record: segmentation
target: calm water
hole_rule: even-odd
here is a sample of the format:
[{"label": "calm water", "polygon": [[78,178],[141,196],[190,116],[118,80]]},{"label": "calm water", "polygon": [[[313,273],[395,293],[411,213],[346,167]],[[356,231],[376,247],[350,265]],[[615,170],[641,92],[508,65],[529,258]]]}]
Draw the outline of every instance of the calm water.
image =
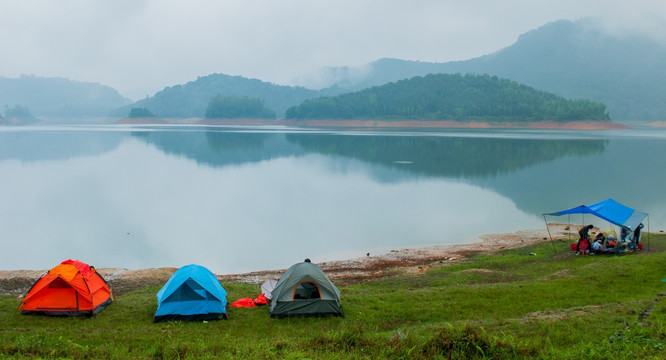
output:
[{"label": "calm water", "polygon": [[[286,267],[308,256],[317,262],[417,246],[473,242],[483,233],[499,233],[546,227],[541,214],[610,198],[650,213],[650,231],[666,227],[665,176],[666,132],[657,130],[604,131],[600,132],[499,130],[375,133],[217,127],[172,127],[72,126],[50,127],[0,128],[0,269],[48,269],[66,258],[76,258],[99,267],[139,268],[201,264],[219,274]],[[567,222],[566,218],[548,220]]]}]

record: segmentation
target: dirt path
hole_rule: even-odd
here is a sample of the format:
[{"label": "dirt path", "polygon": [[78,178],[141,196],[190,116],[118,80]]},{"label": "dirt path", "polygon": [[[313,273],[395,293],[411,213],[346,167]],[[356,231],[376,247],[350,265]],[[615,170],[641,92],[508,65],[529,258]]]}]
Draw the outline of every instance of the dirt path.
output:
[{"label": "dirt path", "polygon": [[[497,250],[520,247],[548,240],[548,230],[544,229],[519,231],[515,233],[481,235],[480,242],[461,245],[444,245],[419,248],[408,248],[392,250],[388,254],[370,255],[360,258],[325,262],[318,264],[336,284],[342,285],[366,281],[397,273],[420,273],[443,264],[463,261],[470,253],[491,253]],[[97,270],[109,284],[116,296],[144,287],[163,285],[177,269],[173,268],[156,268],[136,270],[130,270],[122,268],[98,268]],[[48,270],[0,270],[0,295],[23,296],[40,276]],[[268,278],[278,278],[286,269],[276,269],[246,273],[217,275],[222,282],[236,282],[254,284],[260,284]],[[548,227],[553,238],[567,237],[566,224],[552,224]]]}]

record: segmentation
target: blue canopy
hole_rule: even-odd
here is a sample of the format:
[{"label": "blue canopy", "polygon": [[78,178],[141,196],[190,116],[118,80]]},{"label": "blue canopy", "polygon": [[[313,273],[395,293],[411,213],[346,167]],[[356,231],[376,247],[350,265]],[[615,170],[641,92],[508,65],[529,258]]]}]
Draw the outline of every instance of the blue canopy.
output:
[{"label": "blue canopy", "polygon": [[204,267],[192,263],[177,270],[157,294],[158,308],[155,314],[154,322],[169,320],[208,320],[226,318],[226,292],[214,274]]},{"label": "blue canopy", "polygon": [[628,228],[628,229],[633,230],[642,222],[647,215],[647,213],[635,210],[619,203],[614,200],[609,198],[609,199],[589,205],[582,205],[570,209],[557,212],[544,214],[545,215],[549,215],[558,216],[570,214],[592,214],[615,225]]}]

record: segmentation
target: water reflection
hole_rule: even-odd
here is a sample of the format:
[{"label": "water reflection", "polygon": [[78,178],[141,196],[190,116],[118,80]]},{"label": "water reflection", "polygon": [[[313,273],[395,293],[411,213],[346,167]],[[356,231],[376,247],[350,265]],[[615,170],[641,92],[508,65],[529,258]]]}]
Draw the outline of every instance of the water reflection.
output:
[{"label": "water reflection", "polygon": [[238,132],[232,132],[209,129],[202,129],[202,131],[163,131],[137,132],[132,134],[163,151],[168,154],[173,154],[195,160],[199,164],[217,167],[262,161],[287,156],[302,155],[306,153],[299,147],[286,141],[284,134],[276,133]]},{"label": "water reflection", "polygon": [[94,156],[114,150],[127,135],[120,132],[105,132],[103,136],[91,136],[90,132],[74,131],[66,129],[49,129],[35,130],[35,128],[5,128],[0,133],[0,161],[13,159],[28,162],[45,161]]},{"label": "water reflection", "polygon": [[288,134],[287,139],[310,151],[314,151],[325,154],[335,154],[400,168],[415,173],[436,176],[458,178],[474,178],[496,176],[571,155],[586,156],[603,152],[607,142],[603,140],[541,140],[525,139],[453,137],[421,136],[344,136]]},{"label": "water reflection", "polygon": [[88,128],[22,131],[0,131],[0,173],[2,177],[0,213],[3,251],[0,256],[3,269],[45,269],[66,258],[78,258],[98,266],[139,268],[199,263],[221,273],[286,267],[309,256],[313,261],[387,251],[393,248],[474,241],[477,235],[543,227],[542,213],[610,197],[651,213],[651,222],[664,214],[660,176],[664,170],[659,155],[666,151],[664,139],[602,138],[545,139],[499,136],[445,136],[316,134],[290,131],[250,131],[194,128],[176,129],[151,128],[105,129]]}]

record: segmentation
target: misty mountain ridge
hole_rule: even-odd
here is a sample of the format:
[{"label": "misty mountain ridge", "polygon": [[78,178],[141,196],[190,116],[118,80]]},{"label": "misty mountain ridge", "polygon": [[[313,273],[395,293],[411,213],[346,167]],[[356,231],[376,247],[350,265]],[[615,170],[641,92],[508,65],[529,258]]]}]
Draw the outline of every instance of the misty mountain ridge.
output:
[{"label": "misty mountain ridge", "polygon": [[[353,91],[430,73],[465,73],[488,74],[505,78],[570,99],[588,99],[606,104],[613,119],[622,121],[666,119],[666,103],[662,101],[666,94],[666,90],[663,85],[666,80],[666,46],[646,36],[633,35],[617,36],[606,31],[593,19],[583,19],[574,22],[563,20],[553,22],[521,35],[514,44],[491,54],[468,60],[436,63],[384,58],[359,68],[335,67],[322,70],[323,78],[336,80],[323,85],[333,85]],[[320,78],[313,78],[314,82],[321,83]]]},{"label": "misty mountain ridge", "polygon": [[40,116],[62,118],[93,117],[103,117],[108,116],[110,111],[132,102],[121,95],[113,88],[96,83],[74,81],[62,78],[23,75],[18,78],[10,78],[0,77],[0,104],[4,109],[11,108],[17,105],[27,107],[33,115]]},{"label": "misty mountain ridge", "polygon": [[133,107],[145,108],[159,117],[170,118],[203,118],[210,99],[216,96],[232,96],[259,99],[280,118],[284,116],[287,108],[301,104],[304,100],[326,96],[333,96],[428,74],[486,74],[510,80],[569,99],[586,99],[605,104],[612,119],[618,121],[649,121],[666,119],[666,89],[662,84],[666,82],[666,47],[646,36],[631,35],[621,36],[611,35],[591,19],[574,21],[556,21],[522,34],[514,44],[493,53],[469,60],[437,63],[384,58],[363,66],[351,67],[330,67],[317,74],[304,74],[300,80],[303,85],[317,85],[316,89],[300,86],[285,86],[239,76],[220,74],[210,74],[184,84],[167,87],[152,96],[133,103],[111,88],[100,84],[78,82],[65,79],[22,76],[18,79],[0,78],[0,105],[6,108],[17,105],[26,106],[36,117],[126,117]]},{"label": "misty mountain ridge", "polygon": [[662,100],[666,95],[666,90],[662,85],[666,80],[666,47],[648,37],[635,35],[618,37],[606,31],[592,19],[584,19],[573,22],[565,20],[556,21],[522,34],[514,44],[491,54],[468,60],[437,63],[384,58],[363,66],[353,67],[327,67],[317,74],[303,75],[300,80],[303,85],[319,85],[319,90],[303,87],[292,87],[263,82],[259,80],[221,74],[211,74],[184,85],[167,88],[151,97],[137,102],[135,106],[145,107],[162,117],[203,117],[209,100],[216,95],[260,98],[279,117],[283,117],[287,108],[297,105],[306,100],[323,96],[333,96],[428,74],[487,74],[504,78],[569,99],[585,99],[605,104],[612,119],[622,121],[652,121],[666,118],[666,104]]}]

